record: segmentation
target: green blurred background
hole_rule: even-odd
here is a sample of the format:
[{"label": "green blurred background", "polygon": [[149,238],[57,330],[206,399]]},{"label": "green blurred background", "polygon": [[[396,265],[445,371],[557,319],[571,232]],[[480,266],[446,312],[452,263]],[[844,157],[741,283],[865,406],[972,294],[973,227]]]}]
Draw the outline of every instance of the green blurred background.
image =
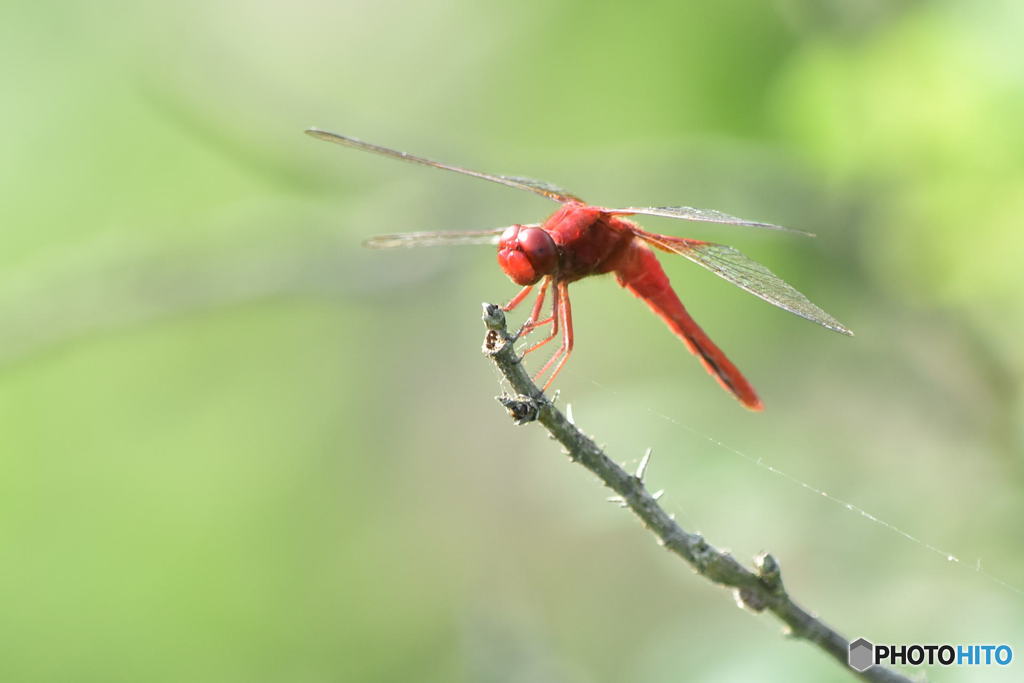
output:
[{"label": "green blurred background", "polygon": [[[827,0],[625,3],[556,2],[36,3],[14,1],[0,9],[3,151],[0,215],[0,678],[5,681],[462,681],[848,681],[848,675],[812,647],[783,639],[771,617],[749,615],[666,553],[537,427],[514,428],[493,399],[498,374],[480,354],[479,302],[507,300],[517,289],[498,271],[491,248],[369,253],[360,240],[387,231],[489,227],[542,220],[553,205],[524,193],[323,144],[300,134],[310,124],[481,170],[546,178],[604,205],[692,204],[813,231],[819,239],[647,218],[647,228],[729,243],[765,263],[858,333],[847,339],[777,310],[680,259],[663,261],[692,313],[757,386],[768,410],[751,415],[717,387],[656,318],[607,278],[574,286],[577,351],[556,385],[581,426],[629,466],[653,447],[649,482],[682,524],[746,560],[765,548],[777,556],[793,595],[849,636],[894,643],[1010,643],[1024,657],[1023,391],[1024,5],[1018,2]],[[932,671],[935,680],[1013,680],[1011,669]],[[934,548],[913,541],[797,483],[858,506]]]}]

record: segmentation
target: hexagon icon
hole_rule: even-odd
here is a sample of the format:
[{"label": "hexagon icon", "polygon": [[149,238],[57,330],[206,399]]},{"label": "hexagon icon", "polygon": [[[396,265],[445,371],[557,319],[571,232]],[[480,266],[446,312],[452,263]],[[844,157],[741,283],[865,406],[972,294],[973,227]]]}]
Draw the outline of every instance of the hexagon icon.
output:
[{"label": "hexagon icon", "polygon": [[865,670],[874,664],[873,651],[874,647],[872,643],[863,638],[859,638],[849,644],[848,662],[850,667],[859,672]]}]

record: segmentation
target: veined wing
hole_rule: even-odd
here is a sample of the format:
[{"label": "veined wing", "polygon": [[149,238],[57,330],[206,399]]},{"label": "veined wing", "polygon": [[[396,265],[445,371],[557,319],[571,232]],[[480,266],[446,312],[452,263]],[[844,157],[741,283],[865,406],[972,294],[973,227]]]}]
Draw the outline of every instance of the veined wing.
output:
[{"label": "veined wing", "polygon": [[[402,233],[377,236],[364,241],[364,246],[371,248],[395,248],[464,245],[497,245],[501,234],[507,229],[503,227],[484,230],[468,231],[439,231]],[[539,227],[539,224],[531,224],[523,227]]]},{"label": "veined wing", "polygon": [[565,190],[547,182],[524,177],[496,175],[471,170],[369,143],[350,137],[314,128],[304,131],[312,137],[338,144],[410,162],[454,172],[486,180],[507,186],[528,191],[559,202],[582,201]]},{"label": "veined wing", "polygon": [[657,248],[681,255],[769,303],[837,332],[852,336],[853,332],[809,300],[801,293],[759,263],[749,258],[731,246],[650,233],[640,230],[633,230],[637,236]]},{"label": "veined wing", "polygon": [[751,227],[797,233],[807,236],[815,236],[811,233],[764,222],[747,220],[715,210],[681,206],[671,207],[633,207],[618,209],[602,209],[607,213],[614,215],[628,215],[639,214],[674,218],[692,221],[716,223]]}]

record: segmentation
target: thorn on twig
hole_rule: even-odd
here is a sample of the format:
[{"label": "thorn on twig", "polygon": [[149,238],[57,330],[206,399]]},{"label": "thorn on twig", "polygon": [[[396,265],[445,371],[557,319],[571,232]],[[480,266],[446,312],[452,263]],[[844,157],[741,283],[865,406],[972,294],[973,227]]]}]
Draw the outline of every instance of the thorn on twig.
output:
[{"label": "thorn on twig", "polygon": [[783,587],[781,577],[781,570],[777,562],[771,554],[767,552],[763,552],[754,558],[754,562],[761,582],[770,590],[774,593],[783,593]]},{"label": "thorn on twig", "polygon": [[575,426],[575,421],[574,417],[571,403],[566,403],[566,409],[565,414],[567,419],[569,423]]},{"label": "thorn on twig", "polygon": [[762,595],[758,592],[749,588],[739,588],[734,590],[734,597],[739,607],[758,613],[764,610],[767,606],[767,602]]},{"label": "thorn on twig", "polygon": [[652,455],[652,448],[648,448],[641,460],[635,472],[635,478],[642,483],[643,480]]},{"label": "thorn on twig", "polygon": [[664,495],[665,491],[664,489],[661,489],[651,494],[652,499],[656,501],[658,500]]},{"label": "thorn on twig", "polygon": [[607,501],[616,504],[620,507],[627,508],[627,503],[624,497],[616,495],[617,496],[611,496],[606,498]]},{"label": "thorn on twig", "polygon": [[536,420],[539,414],[539,407],[537,401],[527,396],[511,396],[503,395],[496,398],[506,409],[517,425],[522,425]]}]

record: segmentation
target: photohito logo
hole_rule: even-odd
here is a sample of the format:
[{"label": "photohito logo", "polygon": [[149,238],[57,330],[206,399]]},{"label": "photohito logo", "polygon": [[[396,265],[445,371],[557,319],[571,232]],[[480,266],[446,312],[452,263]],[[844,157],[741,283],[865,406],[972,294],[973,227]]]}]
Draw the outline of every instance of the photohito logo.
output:
[{"label": "photohito logo", "polygon": [[959,666],[1005,666],[1011,663],[1013,656],[1012,648],[1008,645],[975,644],[971,645],[923,645],[919,644],[899,645],[875,645],[863,638],[859,638],[849,644],[848,662],[850,667],[857,671],[863,671],[876,664],[893,664]]}]

